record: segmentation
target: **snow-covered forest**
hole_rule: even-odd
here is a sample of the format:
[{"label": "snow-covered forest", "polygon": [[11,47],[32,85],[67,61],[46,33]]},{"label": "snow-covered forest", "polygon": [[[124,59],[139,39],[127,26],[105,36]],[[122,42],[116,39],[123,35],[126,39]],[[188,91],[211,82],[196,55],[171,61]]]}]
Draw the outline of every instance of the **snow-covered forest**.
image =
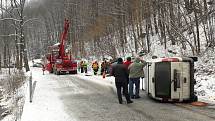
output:
[{"label": "snow-covered forest", "polygon": [[154,45],[155,44],[163,47],[163,50],[168,50],[172,46],[177,46],[178,55],[204,55],[205,52],[214,48],[214,9],[215,9],[213,0],[167,0],[163,1],[155,0],[76,0],[33,0],[29,1],[23,0],[1,0],[4,5],[1,5],[1,32],[1,56],[3,65],[7,65],[9,58],[17,61],[16,65],[28,55],[29,59],[42,57],[46,52],[48,46],[52,45],[58,42],[63,29],[63,22],[65,18],[69,19],[71,24],[67,44],[75,57],[89,57],[93,55],[97,57],[106,56],[110,56],[114,58],[125,55],[128,53],[134,54],[143,51],[147,53],[153,54],[155,50]]},{"label": "snow-covered forest", "polygon": [[[60,37],[63,30],[64,20],[68,19],[70,23],[69,33],[66,42],[67,48],[72,54],[74,58],[91,60],[96,59],[109,58],[116,59],[117,57],[134,56],[142,53],[146,59],[150,58],[155,55],[159,57],[180,56],[195,56],[199,57],[199,61],[195,64],[196,70],[195,76],[197,81],[196,92],[199,96],[209,96],[211,100],[215,100],[213,93],[215,93],[215,51],[215,0],[0,0],[0,80],[0,84],[6,80],[10,79],[12,80],[8,87],[0,85],[0,92],[3,90],[8,93],[14,93],[3,88],[9,88],[13,87],[18,88],[25,77],[21,70],[30,71],[28,62],[34,59],[39,59],[44,57],[47,52],[47,47],[60,42]],[[14,81],[15,76],[22,74],[22,78]],[[13,79],[8,75],[13,75]]]}]

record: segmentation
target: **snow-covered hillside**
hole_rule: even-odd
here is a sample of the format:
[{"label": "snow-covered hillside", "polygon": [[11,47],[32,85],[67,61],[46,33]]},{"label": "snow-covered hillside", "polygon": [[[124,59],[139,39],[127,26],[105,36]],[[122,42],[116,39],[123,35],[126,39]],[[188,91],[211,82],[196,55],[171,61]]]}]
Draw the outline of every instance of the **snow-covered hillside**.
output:
[{"label": "snow-covered hillside", "polygon": [[24,104],[25,91],[24,90],[24,84],[26,77],[25,77],[23,72],[20,72],[15,69],[13,69],[11,70],[11,74],[8,74],[8,70],[7,69],[3,69],[3,73],[0,76],[0,115],[0,120],[5,119],[2,121],[13,121],[18,120],[21,118],[23,106]]}]

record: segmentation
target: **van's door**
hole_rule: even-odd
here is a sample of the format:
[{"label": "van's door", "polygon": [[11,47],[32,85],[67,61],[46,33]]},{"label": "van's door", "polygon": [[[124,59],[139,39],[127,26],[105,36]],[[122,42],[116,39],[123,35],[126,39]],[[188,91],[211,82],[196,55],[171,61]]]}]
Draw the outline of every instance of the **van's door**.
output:
[{"label": "van's door", "polygon": [[170,98],[171,94],[171,63],[169,62],[159,62],[155,64],[155,79],[154,77],[155,85],[155,95],[156,97],[165,98]]},{"label": "van's door", "polygon": [[172,62],[171,65],[171,99],[177,99],[181,100],[183,99],[182,96],[183,98],[182,88],[183,90],[182,82],[183,62]]}]

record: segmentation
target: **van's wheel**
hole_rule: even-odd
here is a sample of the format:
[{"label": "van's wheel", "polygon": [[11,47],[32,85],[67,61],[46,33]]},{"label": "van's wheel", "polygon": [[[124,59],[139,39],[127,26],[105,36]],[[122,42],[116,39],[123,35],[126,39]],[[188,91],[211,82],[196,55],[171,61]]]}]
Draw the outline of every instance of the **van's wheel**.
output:
[{"label": "van's wheel", "polygon": [[192,100],[194,102],[198,101],[198,98],[195,94]]}]

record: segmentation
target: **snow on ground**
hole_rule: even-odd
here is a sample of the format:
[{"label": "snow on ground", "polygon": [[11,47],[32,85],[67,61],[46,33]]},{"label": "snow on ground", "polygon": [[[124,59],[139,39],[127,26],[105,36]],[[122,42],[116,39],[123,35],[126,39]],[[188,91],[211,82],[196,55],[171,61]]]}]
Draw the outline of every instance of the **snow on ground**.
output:
[{"label": "snow on ground", "polygon": [[[57,76],[55,75],[51,75],[45,74],[47,75],[42,75],[42,72],[40,68],[31,68],[33,69],[33,73],[32,74],[33,79],[32,83],[33,83],[36,85],[33,97],[33,101],[34,102],[30,103],[29,92],[29,85],[26,89],[27,95],[26,93],[26,98],[21,121],[73,121],[75,120],[70,118],[66,113],[67,112],[61,112],[65,110],[64,109],[63,105],[59,97],[59,95],[56,91],[52,89],[48,86],[46,85],[51,85],[56,86],[58,85],[56,79],[55,81],[51,80],[50,76]],[[61,111],[60,113],[58,112]]]},{"label": "snow on ground", "polygon": [[[31,104],[29,101],[29,88],[30,87],[26,88],[27,95],[26,93],[26,98],[24,107],[23,111],[22,120],[20,121],[41,121],[41,117],[43,117],[43,121],[73,121],[76,119],[72,119],[65,113],[67,112],[62,112],[58,113],[58,111],[63,111],[64,109],[63,105],[59,97],[60,96],[57,92],[50,88],[46,87],[46,85],[50,85],[57,86],[57,81],[50,80],[50,76],[55,76],[57,75],[48,74],[42,75],[42,73],[40,69],[36,68],[32,68],[34,73],[32,73],[33,81],[33,82],[37,81],[37,84],[33,98],[33,102]],[[94,82],[101,85],[113,87],[115,86],[114,81],[114,77],[111,76],[103,78],[99,75],[94,75],[90,72],[86,74],[84,73],[80,73],[76,75],[75,76],[79,78]]]},{"label": "snow on ground", "polygon": [[[113,76],[107,75],[106,75],[104,79],[103,76],[98,74],[96,75],[94,75],[92,70],[90,69],[88,69],[88,73],[87,74],[83,73],[81,74],[80,72],[77,76],[77,77],[87,80],[95,82],[95,83],[107,86],[112,86],[115,90],[115,78]],[[145,83],[142,83],[142,79],[139,81],[141,81],[140,84],[140,89],[142,89],[142,86],[144,90],[145,88]]]},{"label": "snow on ground", "polygon": [[197,84],[195,86],[195,92],[196,92],[200,102],[201,101],[202,101],[215,104],[215,76],[208,76],[196,75],[196,80]]},{"label": "snow on ground", "polygon": [[0,119],[2,119],[2,121],[12,121],[19,120],[21,116],[25,93],[24,92],[24,86],[22,86],[24,82],[25,78],[25,77],[22,72],[19,72],[15,69],[11,69],[11,75],[8,74],[8,69],[3,69],[3,72],[1,76],[0,77],[0,90],[1,94],[0,103],[0,112],[1,114]]},{"label": "snow on ground", "polygon": [[199,57],[197,62],[195,63],[195,67],[197,71],[196,71],[195,75],[196,81],[197,82],[195,86],[195,92],[196,92],[199,99],[200,100],[210,102],[215,104],[215,56],[214,58],[215,53],[214,50],[208,50],[207,52],[202,55],[204,56]]},{"label": "snow on ground", "polygon": [[81,75],[81,73],[77,75],[78,78],[79,76],[79,78],[91,81],[101,85],[110,86],[114,85],[114,77],[110,76],[112,77],[107,77],[103,78],[102,76],[95,75],[88,73],[87,74],[83,73]]},{"label": "snow on ground", "polygon": [[[64,112],[58,113],[59,110],[62,111],[64,110],[64,106],[59,98],[59,94],[55,91],[51,89],[46,87],[47,84],[55,85],[56,81],[50,80],[50,76],[56,76],[51,74],[46,74],[44,77],[42,74],[41,68],[32,68],[34,73],[33,74],[33,82],[36,82],[36,86],[32,104],[29,101],[29,89],[28,84],[27,82],[25,87],[26,87],[25,91],[28,92],[24,95],[26,96],[25,101],[25,103],[23,111],[22,120],[20,121],[41,121],[39,117],[43,117],[43,121],[74,121],[75,119],[70,120],[72,119]],[[201,73],[196,73],[195,75],[197,83],[195,87],[195,91],[197,92],[198,97],[200,101],[204,101],[215,104],[215,77],[214,75],[208,76],[209,75],[204,75]],[[89,69],[87,74],[79,74],[75,75],[79,78],[84,79],[103,85],[113,87],[114,91],[115,89],[114,77],[110,76],[106,76],[104,79],[101,75],[93,75],[92,71],[93,70]],[[141,90],[142,88],[142,84],[144,88],[144,82],[143,84],[141,80]],[[6,121],[12,121],[10,120],[3,120]]]},{"label": "snow on ground", "polygon": [[[25,95],[24,88],[25,88],[24,86],[20,88],[16,91],[16,93],[13,98],[11,98],[8,100],[6,100],[2,101],[0,105],[5,107],[7,110],[1,115],[7,115],[1,120],[4,121],[14,121],[18,120],[17,121],[21,119],[22,111],[23,104],[24,102],[24,98],[23,98]],[[17,100],[18,99],[20,100]]]}]

